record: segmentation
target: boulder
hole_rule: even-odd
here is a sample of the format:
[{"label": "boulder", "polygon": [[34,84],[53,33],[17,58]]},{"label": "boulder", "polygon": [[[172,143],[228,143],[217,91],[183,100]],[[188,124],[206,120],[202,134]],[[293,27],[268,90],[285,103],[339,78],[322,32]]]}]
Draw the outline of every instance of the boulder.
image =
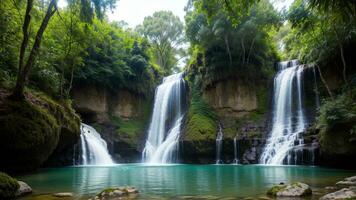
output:
[{"label": "boulder", "polygon": [[320,200],[336,200],[349,199],[356,198],[356,194],[355,189],[349,188],[344,188],[342,189],[332,193],[327,194],[320,198]]},{"label": "boulder", "polygon": [[32,188],[26,183],[22,181],[18,181],[19,186],[20,186],[18,190],[17,191],[16,196],[21,196],[32,193]]},{"label": "boulder", "polygon": [[267,191],[267,194],[271,196],[284,197],[298,197],[307,196],[312,194],[312,191],[308,185],[304,183],[297,182],[297,183],[290,184],[286,185],[284,184],[276,185],[271,188]]},{"label": "boulder", "polygon": [[135,187],[127,186],[126,187],[108,188],[102,191],[93,198],[93,199],[97,200],[114,199],[118,198],[121,199],[122,197],[126,197],[131,199],[136,198],[136,197],[139,192]]}]

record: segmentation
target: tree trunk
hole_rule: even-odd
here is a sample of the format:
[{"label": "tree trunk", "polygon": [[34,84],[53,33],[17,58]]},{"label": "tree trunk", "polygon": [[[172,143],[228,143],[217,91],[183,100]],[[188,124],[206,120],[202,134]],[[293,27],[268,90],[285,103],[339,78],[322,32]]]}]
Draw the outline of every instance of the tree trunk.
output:
[{"label": "tree trunk", "polygon": [[230,66],[232,66],[232,58],[230,49],[227,35],[225,35],[224,38],[225,44],[229,58]]},{"label": "tree trunk", "polygon": [[343,67],[343,73],[342,71],[344,81],[346,85],[348,84],[347,80],[346,71],[346,67],[347,67],[344,55],[344,52],[342,42],[340,39],[338,34],[334,26],[333,25],[333,29],[336,37],[340,52],[340,56],[342,61]]},{"label": "tree trunk", "polygon": [[314,67],[316,66],[318,69],[319,74],[322,81],[328,93],[332,100],[333,99],[334,99],[333,95],[326,81],[323,76],[319,66],[317,65],[314,65]]},{"label": "tree trunk", "polygon": [[[30,24],[31,18],[30,12],[31,12],[33,5],[33,0],[28,0],[27,3],[26,9],[23,26],[22,28],[23,34],[23,38],[20,49],[19,58],[18,70],[17,77],[20,77],[22,73],[22,70],[24,61],[25,53],[28,43],[29,37],[29,33],[28,29]],[[11,97],[14,99],[24,99],[23,92],[21,92],[16,89],[18,84],[16,84],[16,88],[15,88],[13,93]]]},{"label": "tree trunk", "polygon": [[72,89],[73,82],[74,76],[74,66],[72,66],[71,69],[70,82],[69,83],[68,90],[66,92],[66,98],[69,98],[71,89]]},{"label": "tree trunk", "polygon": [[19,75],[18,73],[16,85],[12,95],[13,99],[20,100],[24,98],[24,88],[28,80],[29,73],[33,66],[37,58],[43,34],[51,18],[56,11],[55,7],[56,5],[56,0],[51,0],[50,4],[49,5],[45,16],[38,31],[37,32],[34,43],[32,48],[28,59],[26,63],[27,64],[23,66],[23,69],[19,70]]},{"label": "tree trunk", "polygon": [[241,45],[243,50],[242,59],[242,67],[244,65],[245,61],[246,52],[244,44],[244,40],[245,39],[241,38]]},{"label": "tree trunk", "polygon": [[248,54],[246,63],[249,64],[249,61],[252,50],[256,39],[256,38],[255,36],[251,44]]}]

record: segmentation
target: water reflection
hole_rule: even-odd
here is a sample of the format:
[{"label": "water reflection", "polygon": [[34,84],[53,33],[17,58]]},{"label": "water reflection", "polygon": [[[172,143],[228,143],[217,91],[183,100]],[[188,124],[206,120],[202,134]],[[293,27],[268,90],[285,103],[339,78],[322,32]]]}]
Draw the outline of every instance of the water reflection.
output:
[{"label": "water reflection", "polygon": [[275,183],[301,181],[309,184],[313,187],[322,187],[333,183],[346,176],[350,176],[356,172],[326,169],[314,167],[263,166],[255,165],[244,166],[242,165],[179,165],[157,166],[138,165],[121,165],[110,167],[74,167],[54,169],[48,169],[36,174],[20,177],[19,178],[29,183],[36,191],[44,193],[53,192],[61,192],[65,191],[72,192],[80,196],[88,196],[93,195],[105,188],[112,186],[132,185],[138,188],[143,196],[172,197],[183,195],[212,195],[226,197],[239,197],[254,196],[264,194],[268,187]]}]

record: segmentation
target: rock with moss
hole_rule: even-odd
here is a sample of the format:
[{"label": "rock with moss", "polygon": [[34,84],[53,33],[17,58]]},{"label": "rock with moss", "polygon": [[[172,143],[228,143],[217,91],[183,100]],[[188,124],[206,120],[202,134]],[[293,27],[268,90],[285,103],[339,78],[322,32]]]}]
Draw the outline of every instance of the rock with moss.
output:
[{"label": "rock with moss", "polygon": [[26,94],[26,99],[21,101],[11,101],[5,93],[0,100],[0,126],[2,129],[0,140],[0,169],[9,172],[14,172],[34,170],[42,165],[57,148],[67,149],[67,144],[74,145],[68,141],[62,141],[71,136],[70,142],[77,141],[80,135],[80,131],[79,126],[80,122],[79,117],[75,115],[74,111],[60,103],[59,103],[40,93],[33,92]]},{"label": "rock with moss", "polygon": [[134,187],[128,186],[124,187],[120,187],[110,188],[105,189],[96,195],[93,199],[96,200],[102,200],[127,199],[135,199],[138,195],[139,191]]},{"label": "rock with moss", "polygon": [[289,184],[285,185],[285,184],[276,185],[271,187],[267,192],[267,195],[271,196],[280,197],[301,197],[308,196],[312,194],[312,191],[308,185],[304,183],[296,182],[298,183]]},{"label": "rock with moss", "polygon": [[20,187],[19,183],[15,179],[4,173],[0,172],[0,199],[8,200],[9,199],[14,199],[16,196],[17,192]]}]

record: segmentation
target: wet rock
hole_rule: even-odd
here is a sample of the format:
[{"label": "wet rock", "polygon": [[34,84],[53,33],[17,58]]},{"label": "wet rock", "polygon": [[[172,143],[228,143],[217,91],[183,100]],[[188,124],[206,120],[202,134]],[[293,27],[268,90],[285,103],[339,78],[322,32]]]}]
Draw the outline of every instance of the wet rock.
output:
[{"label": "wet rock", "polygon": [[356,176],[352,176],[352,177],[345,178],[346,181],[356,182]]},{"label": "wet rock", "polygon": [[336,190],[338,188],[334,186],[328,186],[324,188],[327,190]]},{"label": "wet rock", "polygon": [[256,160],[257,156],[256,149],[257,148],[253,147],[245,151],[245,154],[244,152],[243,157],[244,163],[249,163],[249,161]]},{"label": "wet rock", "polygon": [[267,195],[281,197],[298,197],[307,196],[312,194],[312,191],[308,185],[304,183],[297,182],[297,183],[290,184],[286,185],[276,185],[271,188],[267,191]]},{"label": "wet rock", "polygon": [[120,199],[125,197],[127,199],[134,199],[136,198],[139,191],[134,187],[127,186],[127,187],[108,188],[102,191],[94,197],[94,200],[99,200],[116,199]]},{"label": "wet rock", "polygon": [[65,197],[73,197],[73,193],[67,192],[63,192],[61,193],[56,193],[51,196],[62,198]]},{"label": "wet rock", "polygon": [[332,193],[327,194],[320,198],[320,200],[336,200],[349,199],[356,198],[356,193],[354,189],[355,188],[344,188],[342,189]]},{"label": "wet rock", "polygon": [[18,183],[20,186],[18,190],[16,195],[19,196],[21,196],[32,193],[32,188],[26,183],[22,181],[18,181]]},{"label": "wet rock", "polygon": [[341,188],[346,187],[352,186],[356,186],[356,182],[350,181],[344,180],[346,181],[340,181],[336,183],[337,186]]}]

